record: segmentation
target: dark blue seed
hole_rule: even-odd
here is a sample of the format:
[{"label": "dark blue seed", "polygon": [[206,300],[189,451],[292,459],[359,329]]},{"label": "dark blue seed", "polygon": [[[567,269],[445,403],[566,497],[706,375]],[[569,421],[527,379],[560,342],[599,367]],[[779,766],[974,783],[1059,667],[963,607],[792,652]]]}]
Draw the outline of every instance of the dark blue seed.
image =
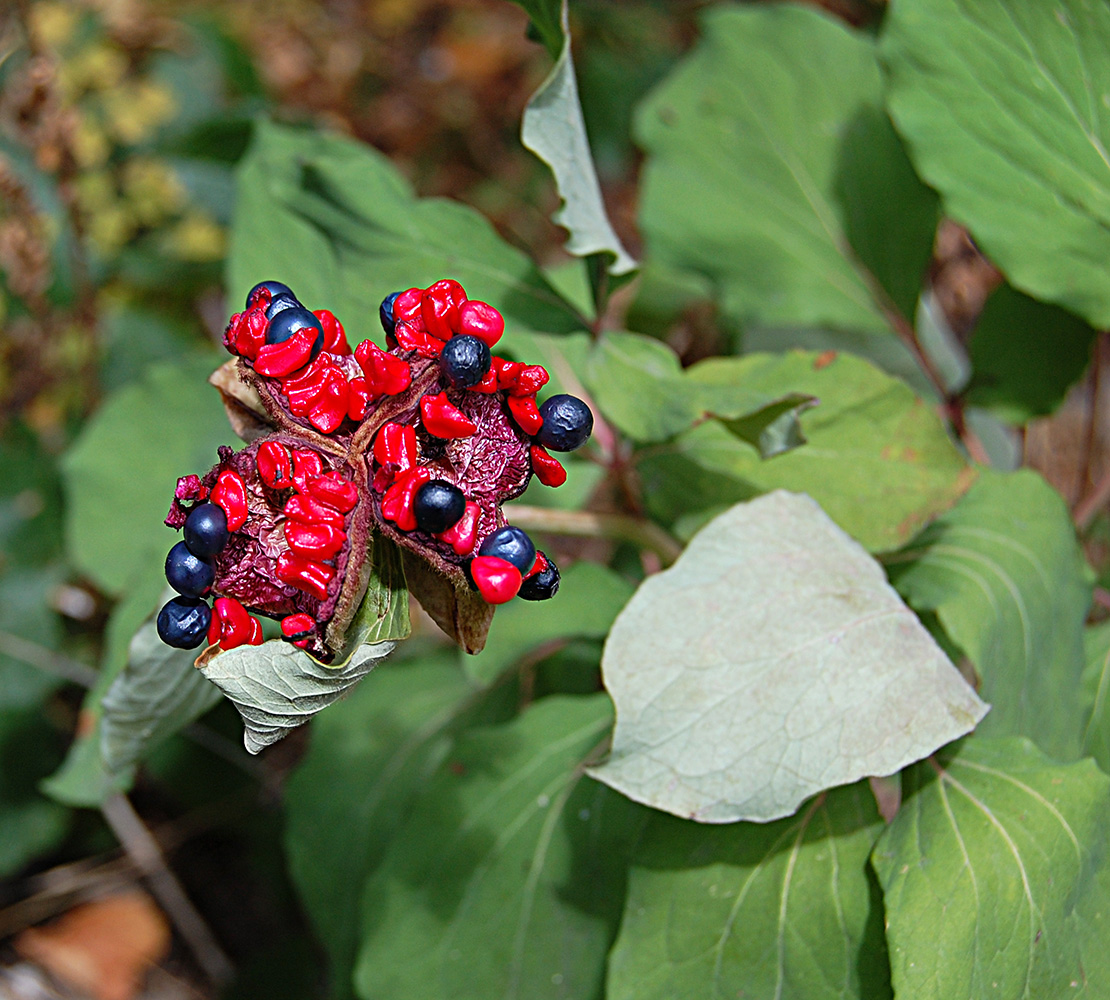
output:
[{"label": "dark blue seed", "polygon": [[286,284],[272,280],[267,280],[257,284],[249,291],[246,301],[246,307],[249,308],[256,304],[256,301],[261,290],[265,289],[269,291],[272,297],[284,293],[292,295],[292,291]]},{"label": "dark blue seed", "polygon": [[174,545],[167,556],[165,564],[166,577],[171,587],[184,596],[197,598],[209,591],[214,581],[215,571],[213,563],[194,555],[183,541]]},{"label": "dark blue seed", "polygon": [[540,414],[543,419],[543,425],[536,437],[540,444],[553,451],[568,452],[577,449],[589,438],[593,427],[593,415],[586,403],[577,397],[567,394],[557,394],[544,401],[539,408]]},{"label": "dark blue seed", "polygon": [[469,335],[455,335],[448,340],[440,355],[440,367],[447,381],[453,388],[468,388],[482,381],[490,369],[491,363],[491,354],[488,345],[479,338]]},{"label": "dark blue seed", "polygon": [[268,325],[265,339],[267,344],[275,344],[285,342],[301,329],[310,328],[315,330],[317,334],[310,358],[315,358],[323,348],[324,336],[322,325],[315,315],[302,307],[292,307],[279,312]]},{"label": "dark blue seed", "polygon": [[415,496],[413,510],[417,525],[420,530],[433,534],[440,533],[448,530],[458,522],[465,512],[466,502],[465,496],[457,486],[445,480],[436,479],[426,483],[419,488]]},{"label": "dark blue seed", "polygon": [[535,548],[533,542],[523,530],[508,524],[488,536],[482,543],[477,554],[481,556],[494,556],[504,559],[520,570],[522,574],[530,570],[535,561]]},{"label": "dark blue seed", "polygon": [[270,304],[266,307],[265,314],[267,318],[271,320],[282,311],[292,308],[304,308],[302,304],[290,293],[279,293],[272,298]]},{"label": "dark blue seed", "polygon": [[196,648],[205,640],[211,620],[211,610],[205,601],[189,597],[177,597],[168,602],[160,611],[157,620],[157,632],[163,642],[176,648],[189,649]]},{"label": "dark blue seed", "polygon": [[382,301],[379,308],[379,317],[384,331],[388,334],[393,334],[395,327],[395,319],[393,309],[395,301],[402,291],[395,291],[386,296]]},{"label": "dark blue seed", "polygon": [[559,587],[560,575],[557,566],[548,559],[548,565],[544,570],[524,580],[517,596],[525,600],[534,601],[547,600],[554,596]]},{"label": "dark blue seed", "polygon": [[189,514],[185,522],[183,534],[185,545],[193,555],[205,560],[213,559],[225,546],[229,537],[226,514],[222,507],[214,503],[203,503],[194,508]]}]

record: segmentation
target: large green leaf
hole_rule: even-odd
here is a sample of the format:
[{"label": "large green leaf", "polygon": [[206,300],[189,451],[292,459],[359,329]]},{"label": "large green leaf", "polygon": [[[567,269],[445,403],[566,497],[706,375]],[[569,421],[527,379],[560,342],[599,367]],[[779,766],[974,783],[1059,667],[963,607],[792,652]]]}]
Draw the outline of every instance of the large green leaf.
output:
[{"label": "large green leaf", "polygon": [[333,962],[332,996],[351,996],[351,974],[358,946],[359,908],[365,879],[376,869],[397,829],[407,816],[409,804],[452,746],[452,728],[462,703],[474,689],[454,663],[451,653],[409,665],[388,665],[321,716],[314,726],[309,752],[285,788],[286,844],[290,868],[302,899]]},{"label": "large green leaf", "polygon": [[195,668],[196,650],[175,649],[163,643],[158,635],[154,621],[148,621],[137,632],[131,642],[127,666],[114,680],[101,701],[101,751],[105,765],[113,773],[137,764],[163,741],[195,720],[220,701],[220,691]]},{"label": "large green leaf", "polygon": [[143,568],[164,559],[175,538],[163,523],[179,476],[206,472],[217,461],[216,448],[234,440],[219,395],[206,381],[218,360],[206,354],[174,364],[151,367],[142,379],[111,396],[87,424],[62,463],[67,501],[66,542],[72,563],[110,593],[119,594]]},{"label": "large green leaf", "polygon": [[343,321],[352,344],[382,334],[376,311],[382,298],[390,292],[450,277],[460,281],[472,297],[487,301],[503,312],[508,325],[546,332],[567,332],[584,327],[582,319],[557,293],[527,257],[501,240],[487,221],[473,209],[445,199],[419,199],[389,161],[369,147],[344,137],[262,123],[237,175],[238,194],[228,267],[230,292],[237,303],[256,282],[270,277],[287,282],[310,308],[330,308]]},{"label": "large green leaf", "polygon": [[1086,665],[1083,673],[1081,696],[1085,717],[1080,750],[1084,754],[1093,756],[1105,772],[1110,772],[1110,621],[1086,629],[1085,638]]},{"label": "large green leaf", "polygon": [[1060,308],[1036,301],[1004,285],[991,296],[977,322],[969,347],[973,376],[966,398],[969,404],[989,409],[1003,419],[1015,424],[1053,412],[1063,400],[1068,389],[1080,378],[1088,363],[1096,333],[1088,324]]},{"label": "large green leaf", "polygon": [[950,1000],[955,997],[1040,998],[1070,997],[1099,998],[1110,995],[1110,858],[1106,820],[1110,804],[1110,780],[1089,761],[1068,765],[1055,764],[1024,739],[984,740],[978,735],[939,759],[918,765],[904,775],[902,807],[875,847],[872,861],[883,888],[893,982],[897,996],[925,1000]]},{"label": "large green leaf", "polygon": [[711,828],[654,813],[635,851],[621,931],[609,960],[608,1000],[673,1000],[677,997],[777,997],[783,1000],[840,1000],[889,996],[880,908],[872,898],[866,862],[882,824],[866,782],[822,795],[795,817],[766,825],[745,823]]},{"label": "large green leaf", "polygon": [[849,355],[793,351],[784,355],[750,355],[742,359],[714,359],[695,366],[691,371],[699,381],[720,388],[739,382],[747,392],[774,399],[791,392],[816,398],[819,404],[800,415],[800,427],[808,444],[764,461],[757,450],[712,422],[696,427],[665,447],[651,450],[639,464],[647,506],[658,517],[670,523],[695,511],[716,511],[777,486],[811,495],[841,527],[873,551],[898,548],[964,493],[975,477],[949,439],[936,413],[898,380]]},{"label": "large green leaf", "polygon": [[[563,205],[553,218],[556,223],[566,228],[570,236],[565,248],[577,257],[603,253],[610,259],[609,270],[613,275],[624,275],[636,269],[636,263],[623,246],[608,218],[594,164],[580,102],[571,49],[566,0],[562,0],[559,15],[559,26],[562,42],[555,64],[548,76],[529,100],[523,115],[521,130],[521,142],[550,167]],[[551,27],[543,17],[541,33],[548,37]]]},{"label": "large green leaf", "polygon": [[886,581],[882,568],[808,497],[777,491],[720,515],[695,536],[674,566],[645,580],[609,632],[602,665],[605,684],[616,705],[617,719],[610,758],[590,773],[640,802],[699,822],[766,821],[786,816],[816,792],[871,775],[889,775],[971,730],[987,710],[927,632]]},{"label": "large green leaf", "polygon": [[1008,0],[898,0],[884,26],[882,53],[889,71],[891,112],[923,177],[943,195],[947,212],[970,228],[978,243],[1019,289],[1077,312],[1099,328],[1110,325],[1110,276],[1104,264],[1110,255],[1110,121],[1104,97],[1110,89],[1110,6],[1085,0],[1062,0],[1053,4]]},{"label": "large green leaf", "polygon": [[541,602],[512,601],[495,616],[484,650],[476,655],[461,654],[467,675],[487,684],[530,650],[541,649],[551,643],[576,637],[604,638],[618,613],[633,593],[632,585],[612,571],[596,563],[585,561],[574,564],[562,577],[559,591],[552,600]]},{"label": "large green leaf", "polygon": [[892,309],[911,318],[936,226],[935,197],[916,177],[882,108],[882,83],[873,40],[810,8],[784,5],[719,6],[704,16],[704,37],[695,50],[649,98],[638,116],[638,137],[647,151],[641,217],[650,259],[708,276],[716,285],[723,309],[734,318],[784,325],[820,325],[890,333]]},{"label": "large green leaf", "polygon": [[421,785],[415,810],[396,836],[375,877],[367,884],[365,938],[355,975],[357,992],[367,1000],[529,998],[594,997],[600,987],[606,955],[619,919],[628,849],[636,834],[638,809],[582,775],[579,762],[598,744],[612,723],[608,700],[601,694],[588,697],[551,696],[540,700],[509,725],[472,730],[461,739],[437,773]]},{"label": "large green leaf", "polygon": [[1092,592],[1089,577],[1065,503],[1038,475],[1029,471],[1005,474],[984,470],[980,481],[954,509],[940,518],[890,565],[896,587],[918,611],[934,611],[947,634],[969,657],[982,681],[981,691],[994,708],[982,726],[989,735],[1025,735],[1053,755],[1069,760],[1078,753],[1082,718],[1079,691],[1084,662],[1083,630]]}]

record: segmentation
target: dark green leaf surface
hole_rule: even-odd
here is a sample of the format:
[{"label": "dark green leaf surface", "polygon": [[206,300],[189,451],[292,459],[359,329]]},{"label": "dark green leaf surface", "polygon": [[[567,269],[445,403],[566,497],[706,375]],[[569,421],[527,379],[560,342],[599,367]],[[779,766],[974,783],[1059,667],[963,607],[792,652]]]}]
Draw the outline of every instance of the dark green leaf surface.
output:
[{"label": "dark green leaf surface", "polygon": [[73,564],[110,593],[121,594],[131,578],[162,559],[178,537],[163,524],[179,476],[206,473],[217,461],[216,447],[234,440],[218,393],[206,381],[219,360],[206,354],[174,364],[151,367],[142,379],[111,396],[87,424],[62,463],[67,501],[66,543]]},{"label": "dark green leaf surface", "polygon": [[1082,375],[1088,364],[1096,333],[1088,324],[1060,308],[1036,301],[1004,285],[990,297],[977,323],[969,347],[974,377],[966,397],[969,404],[985,408],[1010,423],[1021,424],[1034,417],[1050,414],[1061,404],[1067,391]]},{"label": "dark green leaf surface", "polygon": [[905,0],[893,5],[883,28],[882,54],[889,71],[891,114],[907,141],[920,174],[942,194],[948,214],[969,227],[980,246],[1019,289],[1070,309],[1100,328],[1110,325],[1110,176],[1110,118],[1105,97],[1110,90],[1110,6],[1085,0],[1063,0],[1053,4],[1008,0]]},{"label": "dark green leaf surface", "polygon": [[577,637],[604,638],[617,615],[632,594],[632,585],[612,571],[596,563],[585,561],[574,564],[562,575],[559,591],[552,600],[539,602],[512,601],[496,613],[484,650],[475,656],[460,653],[466,674],[483,683],[488,683],[525,654],[555,641]]},{"label": "dark green leaf surface", "polygon": [[605,958],[619,918],[629,846],[636,833],[638,810],[620,796],[582,776],[579,764],[604,736],[612,721],[608,699],[601,694],[587,697],[552,696],[540,700],[509,725],[473,730],[463,737],[434,776],[422,784],[413,816],[402,826],[375,877],[367,884],[364,941],[355,975],[357,992],[367,1000],[529,998],[595,997],[601,983]]},{"label": "dark green leaf surface", "polygon": [[369,557],[371,568],[367,589],[346,634],[345,646],[337,655],[332,668],[340,667],[347,663],[363,644],[405,639],[411,632],[409,613],[409,597],[400,553],[396,545],[381,535],[375,535],[372,542],[372,550]]},{"label": "dark green leaf surface", "polygon": [[882,825],[866,782],[829,792],[802,809],[797,816],[766,825],[743,823],[714,828],[654,813],[634,854],[622,929],[610,957],[607,997],[611,1000],[672,1000],[677,997],[777,997],[783,1000],[841,1000],[889,996],[881,912],[867,879],[867,860]]},{"label": "dark green leaf surface", "polygon": [[1081,754],[1093,756],[1105,772],[1110,772],[1110,621],[1086,629],[1084,636],[1086,663],[1082,678],[1081,700],[1085,718],[1081,741]]},{"label": "dark green leaf surface", "polygon": [[904,774],[902,807],[875,847],[872,861],[883,889],[895,994],[917,1000],[949,1000],[956,997],[1041,998],[1069,997],[1098,998],[1110,995],[1110,877],[1106,817],[1110,804],[1110,780],[1089,761],[1068,765],[1055,764],[1025,739],[985,740],[978,735],[933,762],[921,763]]},{"label": "dark green leaf surface", "polygon": [[800,415],[800,428],[808,444],[764,461],[757,450],[712,422],[694,428],[666,447],[652,451],[639,463],[649,510],[668,523],[697,511],[715,512],[770,489],[783,488],[811,495],[841,527],[871,550],[889,550],[905,543],[936,515],[951,506],[973,481],[974,474],[955,449],[934,411],[903,384],[857,358],[842,354],[793,352],[783,355],[750,355],[742,359],[714,359],[691,368],[699,380],[727,387],[742,365],[744,390],[772,398],[794,393],[817,398],[818,404]]},{"label": "dark green leaf surface", "polygon": [[882,83],[873,41],[814,9],[785,5],[721,6],[705,15],[703,41],[640,109],[637,132],[647,153],[641,213],[650,259],[707,276],[715,284],[724,311],[735,319],[773,324],[827,325],[889,333],[891,308],[911,318],[936,226],[935,197],[916,178],[882,109]]},{"label": "dark green leaf surface", "polygon": [[451,728],[463,700],[473,691],[449,653],[409,665],[388,665],[321,716],[314,725],[309,752],[286,786],[286,845],[290,869],[304,903],[331,958],[333,971],[332,995],[338,998],[351,996],[351,973],[358,946],[359,909],[365,879],[376,869],[393,836],[406,817],[410,803],[452,746]]},{"label": "dark green leaf surface", "polygon": [[1069,760],[1078,755],[1082,716],[1079,691],[1084,662],[1083,630],[1091,595],[1089,574],[1077,544],[1070,516],[1062,499],[1034,472],[1004,474],[983,470],[980,481],[952,511],[944,515],[891,564],[892,578],[897,588],[917,611],[934,611],[949,637],[968,655],[982,681],[981,693],[994,706],[981,727],[986,735],[1025,735],[1054,756]]},{"label": "dark green leaf surface", "polygon": [[310,309],[329,308],[342,320],[352,346],[366,338],[382,339],[377,307],[387,293],[451,277],[461,282],[471,297],[489,302],[503,312],[508,326],[547,332],[571,332],[584,324],[527,257],[501,240],[487,221],[473,209],[445,199],[419,199],[389,161],[369,147],[343,137],[261,123],[250,150],[238,170],[238,196],[228,269],[232,300],[237,306],[254,283],[268,277],[287,282]]},{"label": "dark green leaf surface", "polygon": [[138,763],[161,742],[197,719],[220,700],[220,691],[193,666],[198,651],[176,649],[163,643],[158,636],[155,623],[151,620],[140,628],[131,642],[127,667],[116,678],[102,699],[101,752],[106,768],[115,773]]}]

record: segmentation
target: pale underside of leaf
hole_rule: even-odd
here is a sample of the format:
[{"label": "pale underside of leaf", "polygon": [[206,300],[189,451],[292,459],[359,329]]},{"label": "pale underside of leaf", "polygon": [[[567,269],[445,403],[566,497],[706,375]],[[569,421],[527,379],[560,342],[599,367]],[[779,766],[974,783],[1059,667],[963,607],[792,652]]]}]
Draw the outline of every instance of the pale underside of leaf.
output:
[{"label": "pale underside of leaf", "polygon": [[750,503],[735,506],[701,529],[674,567],[647,580],[615,622],[604,651],[603,675],[618,712],[611,757],[591,773],[638,801],[700,822],[767,821],[787,815],[813,793],[867,776],[891,774],[971,730],[988,710],[886,581],[880,566],[808,497],[777,490]]}]

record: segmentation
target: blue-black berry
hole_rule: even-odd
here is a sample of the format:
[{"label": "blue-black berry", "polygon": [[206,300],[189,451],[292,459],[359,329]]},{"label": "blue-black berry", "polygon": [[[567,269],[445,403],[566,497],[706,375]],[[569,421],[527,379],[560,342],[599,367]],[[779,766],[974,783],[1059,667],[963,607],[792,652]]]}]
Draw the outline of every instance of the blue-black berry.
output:
[{"label": "blue-black berry", "polygon": [[264,289],[270,292],[272,298],[280,294],[284,293],[292,295],[292,290],[286,285],[280,282],[272,280],[268,280],[256,284],[249,292],[246,299],[246,307],[249,308],[256,304],[260,292]]},{"label": "blue-black berry", "polygon": [[310,328],[315,330],[317,335],[310,358],[314,359],[324,347],[324,334],[322,325],[315,315],[303,307],[295,307],[280,311],[268,325],[265,338],[267,344],[275,344],[285,342],[301,329]]},{"label": "blue-black berry", "polygon": [[168,602],[160,611],[157,620],[157,632],[163,642],[176,648],[189,649],[196,648],[204,641],[211,621],[211,610],[205,601],[190,597],[177,597]]},{"label": "blue-black berry", "polygon": [[382,301],[379,308],[379,315],[382,326],[384,330],[387,334],[393,334],[396,322],[393,309],[395,301],[402,291],[395,291],[386,296]]},{"label": "blue-black berry", "polygon": [[193,555],[205,560],[213,559],[226,545],[229,535],[227,524],[227,517],[222,507],[214,503],[202,503],[195,507],[189,514],[185,522],[183,533],[185,545]]},{"label": "blue-black berry", "polygon": [[432,534],[440,533],[448,530],[456,524],[465,512],[466,502],[465,496],[457,486],[445,480],[436,479],[423,484],[415,494],[413,512],[419,529]]},{"label": "blue-black berry", "polygon": [[540,414],[543,419],[543,425],[536,436],[541,445],[552,451],[568,452],[577,449],[589,438],[593,427],[593,415],[586,403],[577,397],[567,394],[557,394],[544,401],[539,408]]},{"label": "blue-black berry", "polygon": [[304,308],[303,304],[290,292],[282,292],[273,296],[265,311],[266,318],[271,320],[282,311],[293,308]]},{"label": "blue-black berry", "polygon": [[522,574],[529,571],[535,561],[535,546],[527,534],[521,529],[507,524],[488,536],[482,543],[477,554],[481,556],[495,556],[507,561],[519,569]]},{"label": "blue-black berry", "polygon": [[517,596],[525,600],[534,601],[547,600],[554,596],[559,587],[560,579],[560,574],[556,565],[548,559],[547,565],[542,571],[523,580],[522,584]]},{"label": "blue-black berry", "polygon": [[460,334],[450,338],[442,350],[440,357],[441,370],[449,384],[456,389],[468,388],[482,381],[489,371],[492,359],[488,345],[478,337]]},{"label": "blue-black berry", "polygon": [[167,580],[173,589],[184,596],[197,598],[208,592],[214,582],[215,574],[214,564],[193,554],[183,541],[174,545],[167,556],[165,564],[165,571]]}]

